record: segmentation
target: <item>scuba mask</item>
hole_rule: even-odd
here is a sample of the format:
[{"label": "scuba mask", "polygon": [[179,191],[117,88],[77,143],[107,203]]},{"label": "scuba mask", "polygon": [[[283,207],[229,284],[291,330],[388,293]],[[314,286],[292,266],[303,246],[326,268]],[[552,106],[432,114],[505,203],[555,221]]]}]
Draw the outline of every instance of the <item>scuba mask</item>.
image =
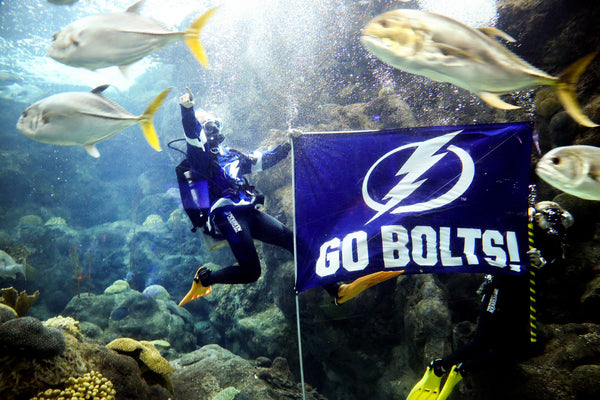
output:
[{"label": "scuba mask", "polygon": [[208,150],[214,154],[218,154],[219,150],[219,145],[224,141],[225,137],[220,131],[221,131],[222,124],[220,120],[211,120],[206,120],[202,126],[204,132],[207,139]]}]

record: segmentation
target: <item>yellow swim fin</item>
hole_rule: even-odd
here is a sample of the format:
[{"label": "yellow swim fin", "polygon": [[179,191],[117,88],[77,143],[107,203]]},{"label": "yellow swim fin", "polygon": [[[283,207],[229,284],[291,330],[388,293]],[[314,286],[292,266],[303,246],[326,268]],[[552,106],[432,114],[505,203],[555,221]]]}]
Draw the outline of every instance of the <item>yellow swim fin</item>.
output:
[{"label": "yellow swim fin", "polygon": [[580,76],[587,67],[599,52],[593,52],[583,57],[570,66],[567,70],[562,73],[555,85],[558,92],[558,97],[561,103],[569,115],[579,124],[588,127],[595,127],[600,126],[589,119],[583,112],[576,98],[576,85]]},{"label": "yellow swim fin", "polygon": [[203,286],[200,280],[200,277],[206,267],[202,266],[197,270],[191,288],[184,298],[182,299],[178,305],[180,307],[187,303],[191,301],[209,294],[212,292],[211,286]]},{"label": "yellow swim fin", "polygon": [[421,380],[416,384],[410,392],[406,399],[407,400],[437,400],[440,393],[440,389],[442,377],[438,377],[434,372],[433,368],[429,366]]},{"label": "yellow swim fin", "polygon": [[184,31],[184,39],[186,43],[190,50],[203,66],[209,67],[206,55],[204,50],[200,42],[199,37],[200,32],[203,27],[211,16],[218,10],[218,6],[211,9],[204,14],[194,22],[191,25],[188,29]]},{"label": "yellow swim fin", "polygon": [[400,271],[382,271],[370,274],[357,279],[349,284],[343,284],[339,287],[336,302],[337,304],[341,304],[355,297],[365,290],[377,284],[393,278],[403,273],[404,269]]},{"label": "yellow swim fin", "polygon": [[139,118],[139,123],[146,139],[150,146],[157,151],[161,151],[160,143],[153,124],[153,117],[156,112],[163,102],[166,97],[170,92],[171,88],[169,88],[160,93],[151,103],[147,108],[143,114]]},{"label": "yellow swim fin", "polygon": [[442,389],[439,394],[436,400],[446,400],[451,393],[456,384],[462,380],[462,376],[459,370],[457,365],[454,365],[451,370],[444,384]]}]

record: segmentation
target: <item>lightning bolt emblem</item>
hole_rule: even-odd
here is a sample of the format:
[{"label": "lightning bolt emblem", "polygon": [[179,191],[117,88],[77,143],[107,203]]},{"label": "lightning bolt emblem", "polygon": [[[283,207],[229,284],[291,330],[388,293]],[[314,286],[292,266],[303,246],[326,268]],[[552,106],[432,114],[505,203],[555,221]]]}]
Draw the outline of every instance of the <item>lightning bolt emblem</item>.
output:
[{"label": "lightning bolt emblem", "polygon": [[[459,131],[433,138],[420,143],[412,143],[397,148],[382,156],[369,170],[363,182],[363,197],[368,206],[377,211],[376,215],[371,218],[365,225],[373,221],[396,207],[419,188],[427,179],[418,179],[440,161],[448,152],[436,153],[462,131]],[[368,179],[371,173],[379,163],[392,154],[410,148],[416,148],[411,155],[394,176],[403,177],[381,200],[386,202],[382,204],[370,198],[367,191]],[[454,194],[429,201],[426,208],[412,207],[411,211],[417,211],[442,206],[441,202],[445,203],[461,195],[469,186],[474,174],[474,168],[472,160],[463,150],[450,145],[448,149],[457,154],[463,164],[463,170],[466,164],[466,176],[462,176],[459,180],[461,191],[458,196]],[[451,189],[457,189],[458,184]]]}]

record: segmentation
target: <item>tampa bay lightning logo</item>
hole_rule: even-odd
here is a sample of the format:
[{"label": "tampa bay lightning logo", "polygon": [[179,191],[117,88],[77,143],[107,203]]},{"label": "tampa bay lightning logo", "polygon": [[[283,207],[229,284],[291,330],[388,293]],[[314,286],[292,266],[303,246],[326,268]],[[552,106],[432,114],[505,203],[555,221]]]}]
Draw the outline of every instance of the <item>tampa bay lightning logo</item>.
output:
[{"label": "tampa bay lightning logo", "polygon": [[[463,131],[458,131],[420,142],[407,144],[394,149],[385,154],[372,165],[365,176],[362,187],[362,193],[365,203],[377,213],[364,225],[373,221],[386,213],[396,214],[422,212],[442,207],[451,203],[463,195],[470,186],[473,180],[475,172],[474,162],[468,153],[463,149],[453,145],[447,145],[446,150],[441,150],[458,134]],[[406,159],[401,167],[394,175],[400,180],[382,196],[373,196],[370,192],[370,179],[377,174],[378,169],[389,167],[390,159],[403,154]],[[456,167],[456,173],[452,172],[455,178],[427,188],[427,194],[418,198],[422,200],[410,202],[410,197],[419,190],[423,191],[424,185],[430,178],[422,177],[445,157],[455,156],[456,162],[449,161]],[[406,158],[405,153],[410,155]],[[450,180],[453,184],[449,185]]]}]

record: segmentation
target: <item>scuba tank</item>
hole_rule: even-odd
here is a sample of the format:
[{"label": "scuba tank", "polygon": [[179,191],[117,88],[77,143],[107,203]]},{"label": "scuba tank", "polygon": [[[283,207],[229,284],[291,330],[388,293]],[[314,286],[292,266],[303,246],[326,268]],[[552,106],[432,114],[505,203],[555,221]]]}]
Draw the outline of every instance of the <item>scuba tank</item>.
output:
[{"label": "scuba tank", "polygon": [[210,202],[208,181],[195,179],[192,175],[189,163],[185,158],[176,168],[176,173],[179,186],[179,190],[183,208],[193,225],[192,232],[196,232],[197,228],[205,226],[208,217],[210,206]]}]

